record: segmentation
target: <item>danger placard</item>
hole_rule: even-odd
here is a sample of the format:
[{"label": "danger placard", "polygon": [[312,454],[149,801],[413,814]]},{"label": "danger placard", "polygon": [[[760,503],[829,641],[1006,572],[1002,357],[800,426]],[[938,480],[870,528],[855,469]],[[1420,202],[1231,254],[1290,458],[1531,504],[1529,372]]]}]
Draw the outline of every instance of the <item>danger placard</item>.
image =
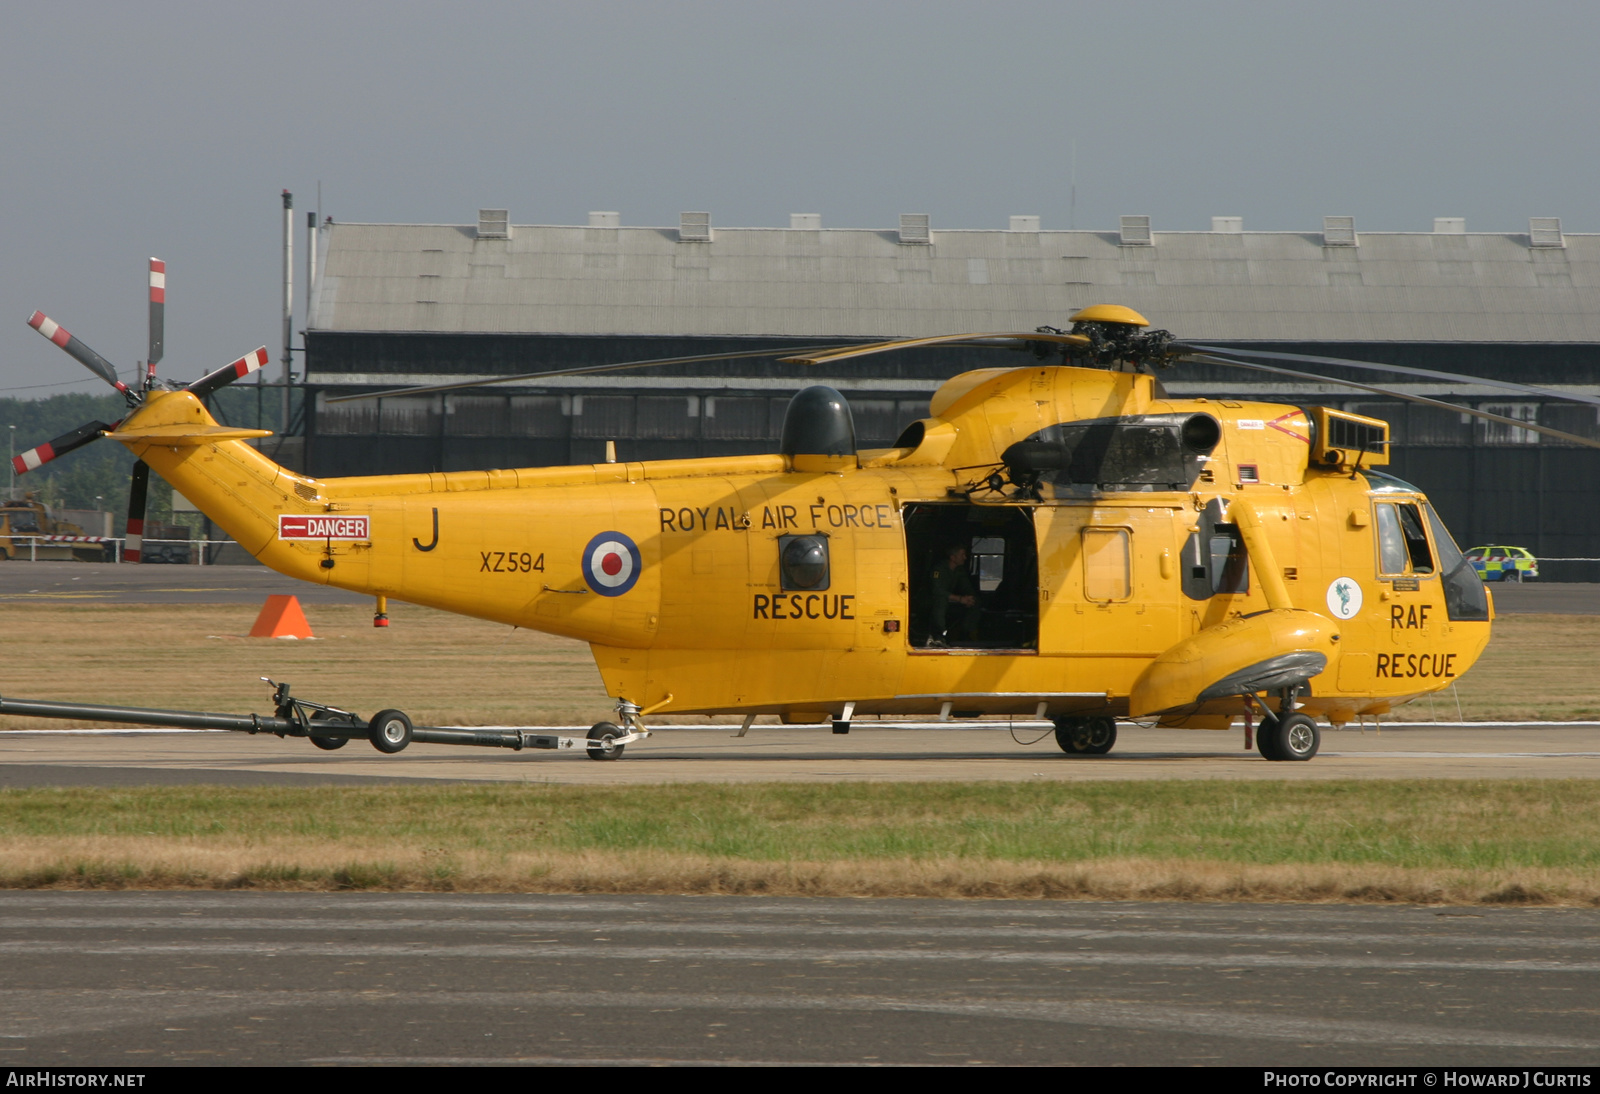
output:
[{"label": "danger placard", "polygon": [[279,538],[285,540],[370,540],[370,519],[367,515],[329,514],[303,515],[285,515],[279,515]]}]

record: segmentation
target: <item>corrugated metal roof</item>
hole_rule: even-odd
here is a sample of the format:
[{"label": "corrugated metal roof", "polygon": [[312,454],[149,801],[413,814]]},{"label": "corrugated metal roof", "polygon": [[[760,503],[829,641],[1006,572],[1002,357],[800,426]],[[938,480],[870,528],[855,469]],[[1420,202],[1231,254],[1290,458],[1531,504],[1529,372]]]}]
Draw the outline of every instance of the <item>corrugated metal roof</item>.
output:
[{"label": "corrugated metal roof", "polygon": [[1154,232],[1154,246],[1122,246],[1117,231],[933,231],[931,244],[901,244],[897,231],[717,227],[710,242],[680,242],[675,228],[514,225],[509,239],[477,238],[475,226],[336,224],[329,229],[311,328],[338,331],[827,337],[912,337],[959,331],[1020,330],[1064,322],[1075,309],[1101,301],[1125,304],[1185,339],[1295,341],[1600,342],[1600,235],[1566,235],[1566,247],[1532,247],[1528,234],[1359,233],[1359,246],[1324,247],[1321,232]]}]

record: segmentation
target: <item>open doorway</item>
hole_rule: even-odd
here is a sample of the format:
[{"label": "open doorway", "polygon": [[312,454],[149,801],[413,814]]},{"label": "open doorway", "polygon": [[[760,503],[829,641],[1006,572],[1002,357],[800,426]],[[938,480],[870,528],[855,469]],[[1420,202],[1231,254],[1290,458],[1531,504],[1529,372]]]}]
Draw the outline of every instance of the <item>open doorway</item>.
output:
[{"label": "open doorway", "polygon": [[905,520],[909,583],[909,639],[914,648],[934,650],[943,648],[1037,650],[1038,639],[1038,578],[1037,549],[1031,509],[1014,506],[980,506],[957,504],[917,504],[906,507]]}]

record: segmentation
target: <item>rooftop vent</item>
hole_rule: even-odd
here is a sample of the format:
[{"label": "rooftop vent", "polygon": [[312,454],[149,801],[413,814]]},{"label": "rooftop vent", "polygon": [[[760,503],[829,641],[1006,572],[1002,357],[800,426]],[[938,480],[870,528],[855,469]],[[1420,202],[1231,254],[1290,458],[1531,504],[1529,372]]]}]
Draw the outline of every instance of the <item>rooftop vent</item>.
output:
[{"label": "rooftop vent", "polygon": [[1120,243],[1125,246],[1148,246],[1154,244],[1150,224],[1150,217],[1146,215],[1125,215],[1120,217]]},{"label": "rooftop vent", "polygon": [[682,212],[680,216],[679,242],[710,242],[712,238],[711,227],[711,214],[707,212]]},{"label": "rooftop vent", "polygon": [[620,212],[612,211],[591,211],[588,215],[588,227],[605,228],[613,228],[620,227]]},{"label": "rooftop vent", "polygon": [[488,239],[506,239],[510,237],[510,229],[508,211],[504,209],[479,209],[477,237]]},{"label": "rooftop vent", "polygon": [[1465,234],[1466,230],[1464,217],[1436,217],[1433,221],[1433,233],[1438,234]]},{"label": "rooftop vent", "polygon": [[901,214],[899,218],[899,242],[903,244],[931,244],[931,223],[929,214]]},{"label": "rooftop vent", "polygon": [[1531,245],[1535,247],[1564,247],[1565,244],[1559,217],[1532,217],[1529,221]]},{"label": "rooftop vent", "polygon": [[1041,230],[1041,217],[1037,215],[1010,215],[1009,220],[1009,230],[1013,232],[1037,232]]},{"label": "rooftop vent", "polygon": [[1323,221],[1324,246],[1358,246],[1354,216],[1324,216]]},{"label": "rooftop vent", "polygon": [[1211,221],[1211,232],[1216,233],[1243,233],[1243,216],[1212,216]]},{"label": "rooftop vent", "polygon": [[815,213],[790,213],[790,230],[818,230],[822,228],[821,214]]}]

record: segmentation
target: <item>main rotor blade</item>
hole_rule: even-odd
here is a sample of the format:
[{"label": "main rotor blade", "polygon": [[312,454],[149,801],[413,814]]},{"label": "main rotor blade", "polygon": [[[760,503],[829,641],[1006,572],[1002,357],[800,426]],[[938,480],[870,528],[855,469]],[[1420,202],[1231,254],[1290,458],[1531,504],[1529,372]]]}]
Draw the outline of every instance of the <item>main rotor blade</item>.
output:
[{"label": "main rotor blade", "polygon": [[1235,361],[1207,354],[1194,354],[1191,359],[1213,364],[1242,368],[1323,383],[1331,383],[1354,388],[1402,400],[1443,409],[1526,430],[1593,448],[1600,448],[1600,440],[1582,437],[1536,424],[1473,408],[1366,384],[1250,362]]},{"label": "main rotor blade", "polygon": [[98,421],[92,421],[50,441],[13,457],[12,464],[16,474],[21,475],[76,449],[95,441],[106,432],[113,430],[121,422],[109,424]]},{"label": "main rotor blade", "polygon": [[241,358],[208,374],[188,385],[186,390],[198,397],[203,398],[232,382],[259,370],[266,366],[269,361],[268,350],[264,346]]},{"label": "main rotor blade", "polygon": [[166,264],[162,260],[152,257],[149,261],[149,333],[147,365],[152,367],[161,361],[164,351],[164,315],[166,284]]},{"label": "main rotor blade", "polygon": [[1483,377],[1390,364],[1320,356],[1268,351],[1244,350],[1186,343],[1192,350],[1228,356],[1241,356],[1351,368],[1369,371],[1384,372],[1493,387],[1508,391],[1600,406],[1600,397],[1565,392]]},{"label": "main rotor blade", "polygon": [[150,471],[149,465],[140,459],[134,465],[130,484],[129,507],[123,554],[123,561],[137,563],[142,561],[142,546]]},{"label": "main rotor blade", "polygon": [[997,333],[965,334],[890,341],[817,353],[811,356],[795,356],[784,358],[779,362],[815,365],[880,353],[914,348],[965,343],[985,344],[1002,348],[1019,348],[1027,342],[1045,342],[1076,346],[1087,346],[1092,343],[1084,335],[1031,332],[1025,333],[1005,332]]},{"label": "main rotor blade", "polygon": [[802,347],[759,351],[748,351],[670,358],[641,360],[504,376],[476,378],[469,380],[364,393],[325,397],[324,403],[333,403],[407,395],[435,393],[545,378],[593,374],[647,367],[769,357],[775,357],[782,354],[814,352],[831,347]]},{"label": "main rotor blade", "polygon": [[117,378],[115,367],[65,329],[39,311],[35,311],[28,321],[30,326],[69,354],[126,396],[131,396],[130,389]]}]

